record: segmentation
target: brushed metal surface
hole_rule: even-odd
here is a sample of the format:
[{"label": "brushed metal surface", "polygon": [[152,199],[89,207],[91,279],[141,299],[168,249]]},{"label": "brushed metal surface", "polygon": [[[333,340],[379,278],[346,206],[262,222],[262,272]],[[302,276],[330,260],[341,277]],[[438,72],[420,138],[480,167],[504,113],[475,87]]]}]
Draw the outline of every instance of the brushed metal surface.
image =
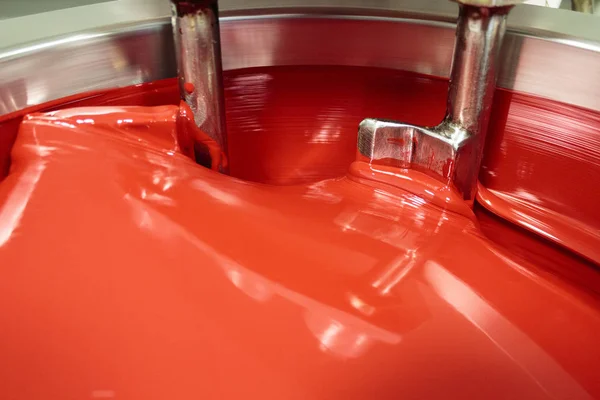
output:
[{"label": "brushed metal surface", "polygon": [[0,57],[0,114],[6,114],[30,106],[77,93],[115,87],[121,87],[169,77],[176,76],[176,71],[171,24],[160,22],[119,28],[111,32],[110,30],[84,33],[31,46],[16,54],[6,53]]},{"label": "brushed metal surface", "polygon": [[[222,2],[221,32],[224,69],[287,65],[325,65],[370,66],[399,69],[448,78],[454,41],[456,5],[446,1],[322,0],[258,0],[249,6],[237,0]],[[95,7],[92,28],[26,45],[19,44],[0,52],[0,115],[79,92],[127,85],[176,76],[175,56],[169,18],[157,1],[151,0],[141,11],[138,21],[134,12],[129,21],[122,16],[112,18],[119,24],[109,24],[110,18],[97,10],[103,6],[114,12],[115,1],[70,9],[69,18],[79,15],[88,17],[89,7]],[[600,111],[600,34],[595,16],[520,4],[512,12],[501,56],[498,86],[553,99]],[[0,22],[0,37],[10,28],[14,34],[5,37],[18,36],[17,27],[9,20]],[[43,22],[44,14],[26,17],[31,27]],[[133,4],[141,0],[121,0],[128,10],[134,10]]]},{"label": "brushed metal surface", "polygon": [[[50,38],[122,24],[137,23],[169,18],[170,12],[168,1],[162,0],[117,0],[104,3],[78,7],[8,19],[0,22],[0,49],[12,48],[34,42],[44,41]],[[412,18],[450,22],[454,22],[458,13],[457,4],[443,0],[251,0],[220,0],[220,9],[222,17],[279,14],[349,15]],[[564,37],[600,43],[600,32],[597,19],[590,16],[583,16],[565,9],[560,10],[528,5],[521,5],[511,13],[508,22],[508,29],[524,33],[548,35],[555,37]]]},{"label": "brushed metal surface", "polygon": [[2,5],[0,8],[0,20],[19,17],[39,13],[65,9],[85,5],[100,3],[109,1],[111,0],[29,0],[25,1],[13,0],[4,0],[0,2]]}]

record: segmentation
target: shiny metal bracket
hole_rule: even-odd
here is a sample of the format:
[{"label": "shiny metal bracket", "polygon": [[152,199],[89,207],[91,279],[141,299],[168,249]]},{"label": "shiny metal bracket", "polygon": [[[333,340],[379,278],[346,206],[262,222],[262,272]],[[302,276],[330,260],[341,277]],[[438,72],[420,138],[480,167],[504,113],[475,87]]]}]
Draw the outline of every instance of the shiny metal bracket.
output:
[{"label": "shiny metal bracket", "polygon": [[[227,140],[225,115],[220,38],[217,0],[171,0],[172,14],[172,23],[177,60],[179,81],[181,96],[191,108],[197,126],[219,145],[224,155],[223,160],[227,160]],[[207,149],[200,147],[196,147],[196,160],[201,164],[210,167],[211,163],[210,155]],[[228,173],[226,162],[221,162],[217,167],[220,172]]]},{"label": "shiny metal bracket", "polygon": [[375,163],[391,161],[400,167],[420,170],[436,177],[458,190],[467,201],[474,200],[476,184],[495,87],[499,54],[506,25],[506,18],[512,6],[523,2],[516,0],[458,0],[460,10],[456,32],[456,40],[451,71],[446,116],[437,127],[423,127],[391,121],[372,119],[364,119],[359,126],[358,141],[359,152]]}]

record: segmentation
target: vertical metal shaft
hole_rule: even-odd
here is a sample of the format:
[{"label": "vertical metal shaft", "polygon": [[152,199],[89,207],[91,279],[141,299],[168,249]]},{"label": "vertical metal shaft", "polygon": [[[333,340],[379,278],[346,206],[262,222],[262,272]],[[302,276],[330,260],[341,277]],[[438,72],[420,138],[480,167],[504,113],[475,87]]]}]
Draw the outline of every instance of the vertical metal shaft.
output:
[{"label": "vertical metal shaft", "polygon": [[485,130],[490,114],[497,74],[498,59],[505,29],[506,17],[511,7],[485,7],[460,4],[460,15],[458,21],[453,62],[451,70],[449,91],[447,101],[447,121],[466,129],[469,133],[479,135],[484,141]]},{"label": "vertical metal shaft", "polygon": [[594,0],[572,0],[572,10],[580,12],[593,14],[594,12]]},{"label": "vertical metal shaft", "polygon": [[[172,23],[175,41],[181,97],[185,100],[192,110],[196,124],[201,130],[218,144],[227,160],[227,136],[226,131],[223,84],[217,0],[171,0],[172,12]],[[218,167],[220,172],[229,173],[226,165],[223,161]],[[199,158],[205,158],[203,164],[210,165],[211,159],[207,160],[208,152]],[[196,153],[203,151],[197,148]]]}]

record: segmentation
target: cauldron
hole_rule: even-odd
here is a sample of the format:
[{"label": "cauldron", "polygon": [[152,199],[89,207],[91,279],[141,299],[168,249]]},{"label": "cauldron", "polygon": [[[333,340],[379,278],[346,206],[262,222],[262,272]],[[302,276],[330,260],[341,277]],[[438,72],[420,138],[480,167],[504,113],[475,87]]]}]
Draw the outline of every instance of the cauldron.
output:
[{"label": "cauldron", "polygon": [[[443,117],[455,37],[456,3],[409,1],[301,1],[220,2],[220,28],[228,141],[227,176],[198,164],[198,131],[189,107],[180,103],[169,3],[122,0],[2,21],[0,35],[11,41],[0,56],[0,322],[0,386],[6,398],[180,398],[553,398],[576,399],[600,397],[598,335],[600,331],[600,214],[596,208],[600,178],[600,35],[595,16],[523,5],[512,10],[499,59],[498,78],[474,202],[470,203],[436,178],[397,166],[368,164],[356,150],[358,123],[369,117],[433,126]],[[65,22],[38,31],[59,14]]]}]

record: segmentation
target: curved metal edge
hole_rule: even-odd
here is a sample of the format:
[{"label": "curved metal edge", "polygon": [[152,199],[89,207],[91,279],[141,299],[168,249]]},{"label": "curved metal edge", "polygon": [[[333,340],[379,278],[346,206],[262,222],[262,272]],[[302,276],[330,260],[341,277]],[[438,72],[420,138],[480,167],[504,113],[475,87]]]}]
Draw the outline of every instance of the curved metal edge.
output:
[{"label": "curved metal edge", "polygon": [[[417,1],[396,1],[411,6],[401,10],[393,10],[389,3],[376,0],[360,9],[361,0],[342,1],[355,7],[334,8],[340,0],[308,1],[301,7],[292,6],[292,0],[278,1],[277,7],[266,7],[272,0],[261,0],[242,10],[226,5],[236,2],[226,2],[222,20],[223,64],[225,70],[256,67],[286,65],[334,65],[379,67],[405,70],[440,77],[448,77],[454,40],[455,4],[448,2],[435,13]],[[175,58],[169,17],[165,16],[150,19],[146,13],[143,20],[102,27],[6,51],[0,54],[0,115],[79,92],[129,85],[176,76]],[[503,49],[498,86],[556,100],[594,110],[600,110],[600,82],[593,76],[600,68],[600,40],[592,42],[554,31],[550,35],[540,28],[552,25],[552,20],[544,23],[536,22],[524,27],[509,28]],[[538,17],[549,11],[541,7],[520,6],[513,11],[529,15],[535,8]],[[305,10],[300,14],[269,14],[283,8],[290,10]],[[595,17],[572,12],[569,17],[584,20]],[[398,38],[394,45],[381,41],[381,37]],[[345,15],[329,15],[327,10],[344,11]],[[585,73],[573,74],[573,65]],[[311,3],[320,3],[319,7],[309,8]],[[319,43],[318,52],[311,43]]]},{"label": "curved metal edge", "polygon": [[[107,28],[121,24],[132,24],[170,17],[169,1],[165,0],[118,0],[25,16],[0,21],[0,49],[5,50],[77,33]],[[456,21],[458,8],[456,3],[444,0],[429,1],[417,0],[254,0],[250,3],[246,0],[220,0],[220,12],[222,17],[244,16],[251,17],[262,15],[287,14],[338,15],[420,19],[432,21],[452,22]],[[597,17],[569,11],[528,5],[518,5],[508,20],[508,30],[522,33],[528,33],[538,37],[542,34],[600,44],[600,31],[597,27]]]},{"label": "curved metal edge", "polygon": [[453,0],[461,4],[479,7],[501,7],[512,6],[525,3],[524,0]]}]

